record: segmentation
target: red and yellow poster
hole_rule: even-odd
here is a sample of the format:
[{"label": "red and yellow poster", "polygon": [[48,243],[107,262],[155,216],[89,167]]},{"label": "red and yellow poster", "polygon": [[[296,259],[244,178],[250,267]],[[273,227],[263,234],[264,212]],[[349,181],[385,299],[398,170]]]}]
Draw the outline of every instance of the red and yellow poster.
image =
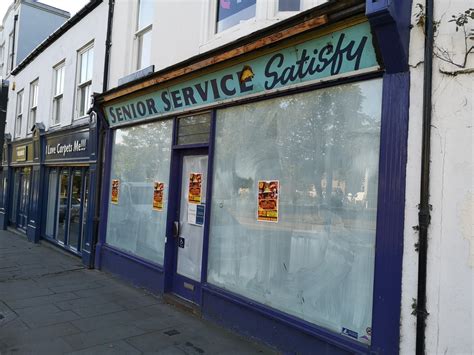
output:
[{"label": "red and yellow poster", "polygon": [[279,195],[279,181],[277,180],[264,181],[260,180],[258,183],[258,212],[257,221],[278,222]]},{"label": "red and yellow poster", "polygon": [[157,211],[162,211],[163,209],[164,186],[164,183],[162,182],[155,181],[154,183],[153,198],[153,209]]},{"label": "red and yellow poster", "polygon": [[200,173],[191,173],[189,179],[189,185],[188,202],[191,203],[195,204],[199,204],[201,203],[202,183],[202,174]]},{"label": "red and yellow poster", "polygon": [[114,179],[112,180],[111,197],[111,202],[114,204],[118,204],[119,200],[119,188],[120,182],[118,179]]}]

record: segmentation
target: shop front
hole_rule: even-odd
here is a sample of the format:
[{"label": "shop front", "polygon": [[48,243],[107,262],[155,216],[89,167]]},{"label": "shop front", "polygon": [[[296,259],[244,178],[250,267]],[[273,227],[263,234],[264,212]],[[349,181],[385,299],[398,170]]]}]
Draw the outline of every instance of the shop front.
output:
[{"label": "shop front", "polygon": [[89,126],[84,126],[70,130],[62,130],[45,135],[43,148],[44,154],[43,161],[44,171],[42,217],[41,237],[79,256],[83,256],[83,260],[87,265],[91,248],[91,222],[93,218],[93,212],[90,206],[91,186],[94,182],[91,178],[91,165],[95,168],[95,151],[90,136]]},{"label": "shop front", "polygon": [[[9,207],[4,218],[7,218],[7,225],[25,234],[28,232],[28,225],[31,218],[33,223],[33,212],[31,211],[33,186],[33,173],[38,171],[37,167],[38,163],[34,161],[34,150],[33,143],[30,139],[29,141],[16,142],[9,147],[5,145],[5,159],[8,159],[8,151],[11,151],[10,161],[4,160],[5,165],[3,171],[3,185],[5,193],[5,200],[9,199]],[[7,190],[8,184],[8,176],[10,176],[10,190]],[[37,173],[35,178],[38,178]],[[5,205],[8,202],[4,201]],[[34,228],[34,225],[29,226]]]},{"label": "shop front", "polygon": [[[378,349],[389,349],[385,335],[371,330],[392,312],[379,304],[393,289],[387,284],[380,261],[386,251],[385,222],[389,225],[390,193],[387,176],[398,177],[404,169],[384,162],[387,154],[395,158],[400,153],[385,136],[387,129],[404,130],[403,125],[394,126],[386,113],[384,95],[390,92],[369,23],[362,15],[338,23],[316,28],[282,39],[283,30],[233,50],[233,57],[221,53],[163,74],[168,80],[157,79],[145,89],[119,88],[99,96],[107,126],[105,172],[102,188],[101,229],[96,256],[96,266],[116,273],[138,285],[185,300],[201,310],[202,315],[244,333],[264,340],[284,350],[305,353],[369,353]],[[241,55],[241,48],[258,48]],[[391,331],[399,319],[393,324],[385,324]]]}]

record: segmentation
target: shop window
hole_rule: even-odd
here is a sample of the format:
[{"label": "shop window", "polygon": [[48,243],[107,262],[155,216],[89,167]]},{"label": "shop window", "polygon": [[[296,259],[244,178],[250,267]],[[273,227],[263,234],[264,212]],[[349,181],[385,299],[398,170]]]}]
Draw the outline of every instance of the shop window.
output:
[{"label": "shop window", "polygon": [[54,75],[53,98],[52,124],[52,125],[56,125],[60,123],[62,111],[62,107],[64,88],[64,79],[65,63],[63,62],[54,67]]},{"label": "shop window", "polygon": [[207,282],[306,321],[339,332],[345,328],[364,336],[371,326],[376,224],[382,81],[373,80],[350,84],[218,110],[217,114]]},{"label": "shop window", "polygon": [[45,231],[46,236],[51,237],[49,238],[54,238],[55,233],[56,211],[57,192],[58,180],[58,170],[51,170],[49,174],[48,188],[47,209]]},{"label": "shop window", "polygon": [[17,95],[16,108],[15,129],[15,136],[18,137],[21,135],[22,122],[23,112],[23,97],[24,91],[22,90],[20,91],[19,91]]},{"label": "shop window", "polygon": [[208,143],[209,139],[211,122],[211,113],[203,113],[205,114],[191,115],[193,116],[180,117],[178,120],[178,137],[177,142],[179,145],[194,144],[199,144]]},{"label": "shop window", "polygon": [[151,50],[152,46],[151,44],[152,26],[154,6],[154,0],[139,0],[138,5],[138,9],[137,24],[135,36],[137,41],[137,69],[139,70],[148,67],[151,63]]},{"label": "shop window", "polygon": [[59,188],[58,203],[57,207],[58,211],[57,218],[57,240],[62,243],[66,243],[66,239],[67,233],[66,229],[67,225],[67,218],[69,203],[68,199],[69,185],[69,169],[63,169],[61,172],[59,182]]},{"label": "shop window", "polygon": [[[116,130],[115,133],[110,186],[114,185],[110,197],[107,227],[107,244],[158,264],[163,264],[166,227],[172,134],[173,120],[165,120],[157,122]],[[162,205],[159,209],[154,204],[154,189],[155,183],[164,183]]]},{"label": "shop window", "polygon": [[78,83],[77,86],[76,109],[77,113],[76,116],[80,118],[86,115],[91,105],[92,85],[93,69],[94,53],[94,49],[92,44],[86,47],[78,52],[78,70],[77,79]]},{"label": "shop window", "polygon": [[244,21],[254,18],[256,15],[256,0],[218,0],[217,23],[216,32],[218,33],[237,25]]},{"label": "shop window", "polygon": [[82,216],[82,220],[81,239],[81,250],[83,250],[85,245],[86,234],[87,216],[88,211],[89,193],[89,173],[87,172],[84,176],[85,181],[84,182],[84,192],[83,199]]},{"label": "shop window", "polygon": [[35,125],[37,117],[38,100],[39,88],[39,81],[35,79],[30,85],[29,107],[28,124],[27,129],[27,133],[30,134],[31,132],[32,127]]}]

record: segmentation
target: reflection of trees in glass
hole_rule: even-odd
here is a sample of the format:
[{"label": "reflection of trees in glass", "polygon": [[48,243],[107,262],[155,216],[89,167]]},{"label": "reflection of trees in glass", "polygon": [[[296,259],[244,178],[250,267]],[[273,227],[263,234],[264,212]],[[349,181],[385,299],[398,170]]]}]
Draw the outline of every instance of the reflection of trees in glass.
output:
[{"label": "reflection of trees in glass", "polygon": [[[122,137],[121,142],[116,144],[114,148],[114,161],[116,163],[112,170],[117,178],[129,181],[148,181],[152,182],[156,175],[159,165],[169,160],[169,152],[171,148],[171,135],[169,129],[169,124],[166,120],[153,123],[131,127],[122,130]],[[157,155],[156,151],[162,151],[163,155]]]},{"label": "reflection of trees in glass", "polygon": [[[268,100],[218,111],[214,172],[208,280],[250,298],[310,321],[335,329],[345,325],[360,332],[370,325],[373,276],[373,252],[375,237],[375,203],[371,203],[371,193],[374,201],[376,196],[380,124],[380,110],[373,105],[381,106],[381,81],[373,80]],[[266,224],[256,221],[257,194],[257,180],[273,180],[280,180],[280,214],[278,223]],[[364,195],[364,204],[348,204],[349,193]],[[379,94],[368,98],[371,92]]]},{"label": "reflection of trees in glass", "polygon": [[[241,188],[250,188],[256,182],[252,179],[284,178],[282,199],[292,196],[293,200],[297,197],[296,190],[307,196],[311,194],[322,203],[328,203],[335,198],[340,202],[349,192],[353,195],[359,192],[372,193],[375,199],[376,181],[372,178],[368,185],[374,191],[364,191],[364,180],[368,174],[376,179],[380,117],[371,117],[363,112],[362,104],[365,98],[360,83],[330,88],[306,94],[296,95],[274,100],[270,105],[266,100],[260,103],[240,106],[238,116],[245,117],[245,130],[241,133],[235,113],[223,111],[223,120],[219,122],[217,137],[232,137],[231,141],[217,143],[224,156],[232,158],[220,163],[221,168],[218,173],[227,174],[233,170],[234,194]],[[266,172],[279,170],[279,176],[265,176]]]}]

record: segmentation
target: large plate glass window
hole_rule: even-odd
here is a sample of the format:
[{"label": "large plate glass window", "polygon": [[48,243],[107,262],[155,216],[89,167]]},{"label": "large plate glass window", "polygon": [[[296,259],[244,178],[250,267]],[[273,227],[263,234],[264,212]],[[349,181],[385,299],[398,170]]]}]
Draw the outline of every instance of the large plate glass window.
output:
[{"label": "large plate glass window", "polygon": [[23,110],[23,99],[24,91],[22,90],[20,91],[19,91],[17,95],[16,108],[15,129],[15,136],[18,137],[21,135],[22,124]]},{"label": "large plate glass window", "polygon": [[54,169],[49,171],[47,206],[45,232],[48,237],[54,238],[55,234],[56,210],[57,195],[58,191],[57,189],[58,185],[58,169]]},{"label": "large plate glass window", "polygon": [[54,67],[54,75],[53,98],[52,124],[55,125],[59,124],[61,119],[64,87],[64,80],[65,62],[63,62]]},{"label": "large plate glass window", "polygon": [[[173,120],[165,120],[157,122],[121,129],[115,131],[111,176],[111,194],[107,226],[107,243],[113,246],[158,264],[163,264],[167,214],[171,149]],[[154,203],[155,184],[163,183],[161,208],[155,208]]]},{"label": "large plate glass window", "polygon": [[91,89],[92,85],[93,69],[94,54],[94,50],[93,43],[78,51],[78,61],[77,88],[76,107],[77,117],[82,117],[86,115],[90,107],[91,103],[91,97],[92,93]]},{"label": "large plate glass window", "polygon": [[151,47],[152,28],[154,5],[154,0],[138,0],[138,11],[136,32],[135,34],[137,42],[137,69],[139,70],[148,67],[151,63]]},{"label": "large plate glass window", "polygon": [[216,32],[218,33],[237,25],[244,21],[254,18],[256,15],[256,6],[257,0],[216,0],[218,3],[217,19],[217,23]]},{"label": "large plate glass window", "polygon": [[30,84],[29,110],[28,120],[27,133],[31,133],[31,128],[35,125],[37,117],[38,100],[39,90],[39,80],[37,79]]},{"label": "large plate glass window", "polygon": [[[370,338],[376,226],[382,80],[370,80],[229,108],[217,111],[208,272],[208,282],[311,323],[342,333],[356,334],[359,341],[367,342]],[[265,222],[259,216],[260,210],[272,212]],[[266,191],[265,184],[276,187]]]}]

